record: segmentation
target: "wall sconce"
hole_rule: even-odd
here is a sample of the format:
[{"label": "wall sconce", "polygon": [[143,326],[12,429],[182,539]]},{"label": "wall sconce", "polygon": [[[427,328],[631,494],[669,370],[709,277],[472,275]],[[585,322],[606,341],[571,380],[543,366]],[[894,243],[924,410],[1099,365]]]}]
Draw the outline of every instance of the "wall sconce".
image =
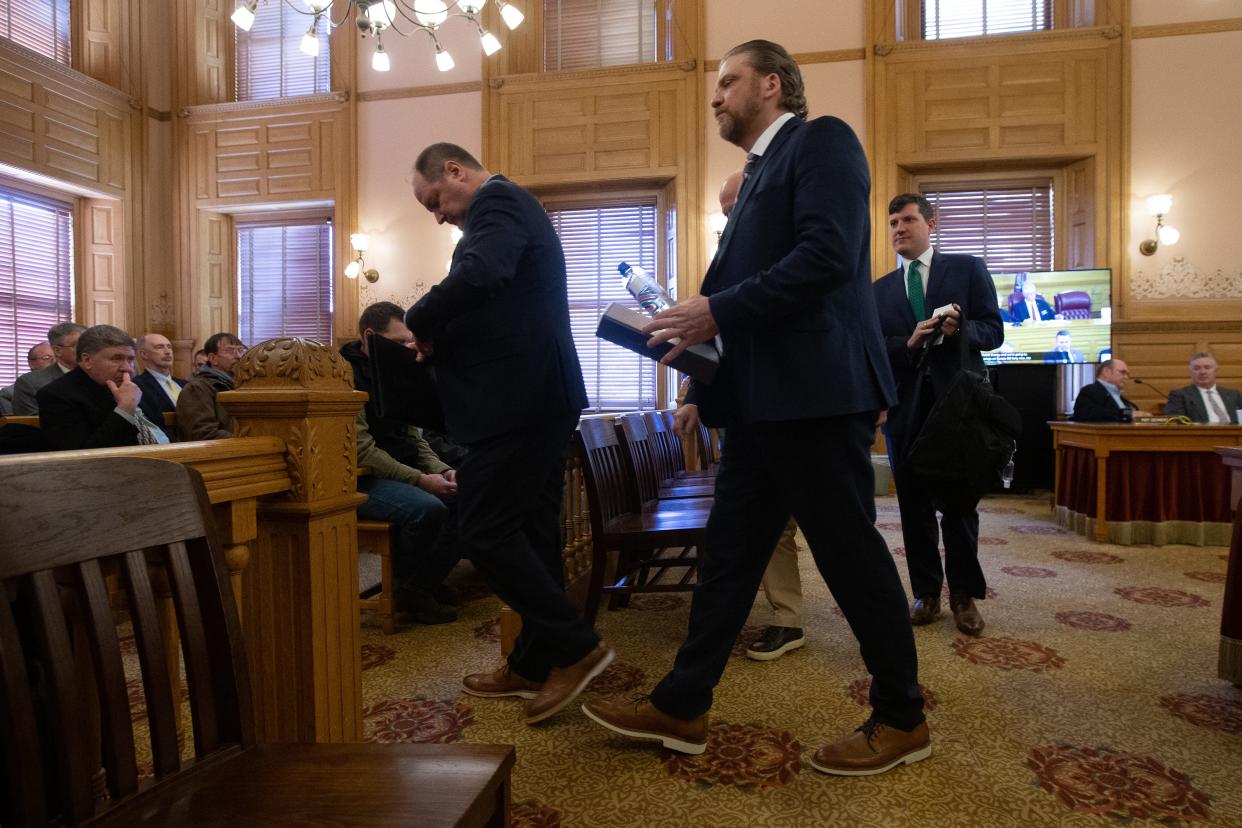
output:
[{"label": "wall sconce", "polygon": [[362,233],[355,233],[350,236],[351,245],[358,256],[346,266],[344,273],[347,279],[356,279],[360,273],[368,282],[373,283],[378,281],[379,275],[377,270],[366,268],[364,255],[369,246],[369,236]]},{"label": "wall sconce", "polygon": [[727,216],[722,212],[713,212],[708,215],[707,219],[709,228],[715,233],[718,245],[727,224]]},{"label": "wall sconce", "polygon": [[1172,195],[1167,194],[1160,194],[1147,197],[1146,202],[1148,213],[1156,218],[1155,234],[1156,238],[1143,240],[1140,244],[1139,250],[1142,255],[1149,256],[1153,255],[1160,245],[1171,246],[1176,244],[1180,238],[1180,232],[1175,228],[1163,222],[1164,216],[1170,211],[1173,201]]}]

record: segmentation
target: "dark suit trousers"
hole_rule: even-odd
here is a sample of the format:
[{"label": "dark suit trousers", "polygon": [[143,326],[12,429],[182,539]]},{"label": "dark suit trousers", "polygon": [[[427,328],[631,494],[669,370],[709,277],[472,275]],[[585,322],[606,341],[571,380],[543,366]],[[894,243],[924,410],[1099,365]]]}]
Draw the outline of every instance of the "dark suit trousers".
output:
[{"label": "dark suit trousers", "polygon": [[578,417],[571,415],[508,432],[472,444],[458,469],[459,555],[472,560],[500,598],[521,616],[523,627],[508,661],[514,672],[530,680],[542,683],[552,668],[572,665],[598,645],[599,638],[565,596],[560,512],[569,442]]},{"label": "dark suit trousers", "polygon": [[729,426],[706,533],[706,548],[692,602],[688,633],[671,670],[654,690],[651,701],[665,713],[688,720],[707,712],[733,645],[749,613],[777,539],[791,514],[799,523],[819,569],[860,644],[863,660],[874,678],[870,697],[877,719],[907,731],[923,721],[922,699],[917,682],[917,657],[903,589],[893,560],[874,524],[874,478],[869,451],[874,433],[875,414]]},{"label": "dark suit trousers", "polygon": [[[950,507],[931,495],[921,480],[910,472],[907,460],[910,447],[935,402],[928,384],[919,396],[921,406],[913,421],[917,425],[910,434],[889,434],[887,442],[900,511],[903,539],[912,592],[916,598],[927,595],[939,596],[946,577],[951,594],[983,599],[986,594],[986,583],[978,558],[979,515],[976,508],[963,509]],[[942,573],[939,545],[941,532],[944,540],[945,555]],[[942,513],[938,527],[937,512]]]}]

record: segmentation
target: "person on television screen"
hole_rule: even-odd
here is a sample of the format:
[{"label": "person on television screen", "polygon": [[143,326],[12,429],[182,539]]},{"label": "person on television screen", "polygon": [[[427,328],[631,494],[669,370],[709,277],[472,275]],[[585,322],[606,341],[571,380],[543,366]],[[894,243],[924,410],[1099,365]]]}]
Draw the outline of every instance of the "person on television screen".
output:
[{"label": "person on television screen", "polygon": [[1036,283],[1028,277],[1020,286],[1021,300],[1012,305],[1011,313],[1014,325],[1020,325],[1029,320],[1040,321],[1054,320],[1057,316],[1044,297],[1038,295]]},{"label": "person on television screen", "polygon": [[1071,335],[1069,331],[1062,329],[1057,332],[1055,338],[1055,347],[1044,356],[1044,363],[1081,363],[1085,362],[1084,352],[1071,348]]},{"label": "person on television screen", "polygon": [[1198,352],[1192,356],[1189,364],[1192,381],[1191,385],[1170,391],[1164,414],[1171,416],[1185,416],[1198,424],[1234,424],[1239,422],[1239,411],[1242,407],[1242,391],[1218,386],[1216,382],[1217,361],[1210,352]]}]

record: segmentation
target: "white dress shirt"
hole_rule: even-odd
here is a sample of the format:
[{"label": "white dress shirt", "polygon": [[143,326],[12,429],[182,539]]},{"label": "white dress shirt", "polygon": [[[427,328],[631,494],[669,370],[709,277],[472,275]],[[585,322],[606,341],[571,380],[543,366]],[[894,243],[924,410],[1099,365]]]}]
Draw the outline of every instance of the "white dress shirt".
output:
[{"label": "white dress shirt", "polygon": [[[1228,418],[1228,409],[1214,384],[1209,390],[1202,387],[1197,387],[1207,412],[1209,424],[1231,424]],[[1221,417],[1217,410],[1217,406],[1224,412],[1225,416]],[[1216,405],[1212,404],[1214,398]]]},{"label": "white dress shirt", "polygon": [[173,380],[170,374],[163,374],[148,367],[147,371],[156,379],[159,386],[168,398],[170,402],[177,403],[169,386],[171,385],[177,388],[178,392],[181,390],[181,386]]},{"label": "white dress shirt", "polygon": [[926,299],[930,270],[934,249],[929,246],[926,250],[915,259],[907,262],[899,257],[903,273],[903,281],[906,287],[907,295],[909,299],[909,267],[915,260],[920,264],[919,273],[922,283],[924,299]]}]

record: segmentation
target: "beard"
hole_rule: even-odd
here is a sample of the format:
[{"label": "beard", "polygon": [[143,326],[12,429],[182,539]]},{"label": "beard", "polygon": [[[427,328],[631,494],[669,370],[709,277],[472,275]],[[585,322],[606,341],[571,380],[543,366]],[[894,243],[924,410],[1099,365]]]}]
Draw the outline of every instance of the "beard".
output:
[{"label": "beard", "polygon": [[718,118],[718,127],[720,136],[730,143],[738,145],[743,135],[759,114],[761,106],[761,101],[759,93],[759,83],[756,78],[751,85],[750,95],[739,103],[735,110],[721,110],[722,116]]}]

